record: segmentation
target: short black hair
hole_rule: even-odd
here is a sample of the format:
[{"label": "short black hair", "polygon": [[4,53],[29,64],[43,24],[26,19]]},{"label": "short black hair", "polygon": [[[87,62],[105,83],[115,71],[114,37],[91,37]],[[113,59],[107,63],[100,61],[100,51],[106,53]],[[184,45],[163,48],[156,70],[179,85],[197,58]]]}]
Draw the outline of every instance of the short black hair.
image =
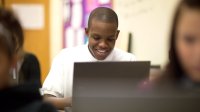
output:
[{"label": "short black hair", "polygon": [[99,20],[105,22],[117,24],[116,25],[118,28],[118,17],[116,13],[112,9],[105,7],[99,7],[95,9],[90,13],[90,14],[88,22],[88,28],[90,28],[91,24],[93,19]]}]

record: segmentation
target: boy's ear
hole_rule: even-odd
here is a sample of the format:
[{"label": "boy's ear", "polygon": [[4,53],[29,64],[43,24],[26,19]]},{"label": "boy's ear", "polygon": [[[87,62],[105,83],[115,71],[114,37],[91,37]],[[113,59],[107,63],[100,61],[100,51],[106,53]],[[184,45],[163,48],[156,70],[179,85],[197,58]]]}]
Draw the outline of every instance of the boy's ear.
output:
[{"label": "boy's ear", "polygon": [[87,28],[85,28],[85,33],[87,36],[88,38],[89,34],[89,29]]},{"label": "boy's ear", "polygon": [[118,38],[120,31],[121,30],[117,30],[116,35],[116,40]]}]

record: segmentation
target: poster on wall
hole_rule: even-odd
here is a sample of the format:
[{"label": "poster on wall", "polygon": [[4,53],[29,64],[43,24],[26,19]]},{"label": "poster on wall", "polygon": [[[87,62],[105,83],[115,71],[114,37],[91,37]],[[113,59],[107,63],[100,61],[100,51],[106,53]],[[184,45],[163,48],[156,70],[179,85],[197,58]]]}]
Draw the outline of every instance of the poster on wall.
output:
[{"label": "poster on wall", "polygon": [[63,24],[64,22],[63,29],[63,33],[64,31],[63,38],[63,46],[64,48],[77,46],[78,45],[82,45],[86,43],[87,43],[87,38],[84,30],[86,26],[87,28],[87,23],[90,12],[94,9],[101,6],[106,7],[112,8],[112,0],[63,0]]},{"label": "poster on wall", "polygon": [[13,10],[17,15],[21,23],[23,28],[27,30],[40,30],[44,28],[45,24],[45,17],[44,6],[41,4],[12,4],[12,6],[11,6]]}]

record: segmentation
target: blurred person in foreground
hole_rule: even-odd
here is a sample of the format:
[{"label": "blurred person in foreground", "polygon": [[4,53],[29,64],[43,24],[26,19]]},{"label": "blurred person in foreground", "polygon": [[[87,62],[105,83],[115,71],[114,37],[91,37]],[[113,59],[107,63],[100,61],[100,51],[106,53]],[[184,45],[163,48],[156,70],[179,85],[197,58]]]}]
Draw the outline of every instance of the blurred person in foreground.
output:
[{"label": "blurred person in foreground", "polygon": [[[0,111],[5,112],[56,112],[55,108],[48,104],[43,102],[42,100],[42,96],[40,95],[39,90],[37,84],[31,83],[29,83],[21,85],[12,85],[11,82],[13,69],[16,65],[17,61],[17,38],[13,33],[13,29],[8,26],[12,26],[12,22],[17,20],[11,11],[8,10],[3,8],[0,8],[0,97],[1,101],[0,102],[1,106],[0,107]],[[9,23],[5,22],[4,18],[5,19],[9,19]]]},{"label": "blurred person in foreground", "polygon": [[181,1],[176,10],[172,26],[170,41],[169,58],[169,62],[164,70],[159,77],[154,80],[155,84],[157,83],[161,85],[166,84],[171,84],[180,88],[189,89],[199,89],[200,91],[200,1],[198,0],[181,0]]}]

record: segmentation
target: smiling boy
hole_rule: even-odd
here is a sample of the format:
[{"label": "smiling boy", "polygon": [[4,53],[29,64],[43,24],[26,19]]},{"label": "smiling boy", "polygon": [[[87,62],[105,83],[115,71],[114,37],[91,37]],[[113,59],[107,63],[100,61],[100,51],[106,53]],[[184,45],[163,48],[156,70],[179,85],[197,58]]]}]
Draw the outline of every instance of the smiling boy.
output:
[{"label": "smiling boy", "polygon": [[132,61],[136,60],[134,55],[121,50],[115,48],[115,43],[118,37],[119,32],[118,27],[118,19],[117,15],[112,9],[103,7],[99,7],[99,8],[94,9],[91,13],[89,17],[88,24],[88,28],[85,28],[85,32],[89,40],[87,45],[78,46],[73,48],[67,48],[62,50],[55,58],[52,64],[51,70],[50,71],[43,85],[43,90],[45,99],[50,102],[59,109],[63,109],[64,107],[71,106],[72,89],[73,79],[73,66],[74,62],[86,62],[109,61]]}]

